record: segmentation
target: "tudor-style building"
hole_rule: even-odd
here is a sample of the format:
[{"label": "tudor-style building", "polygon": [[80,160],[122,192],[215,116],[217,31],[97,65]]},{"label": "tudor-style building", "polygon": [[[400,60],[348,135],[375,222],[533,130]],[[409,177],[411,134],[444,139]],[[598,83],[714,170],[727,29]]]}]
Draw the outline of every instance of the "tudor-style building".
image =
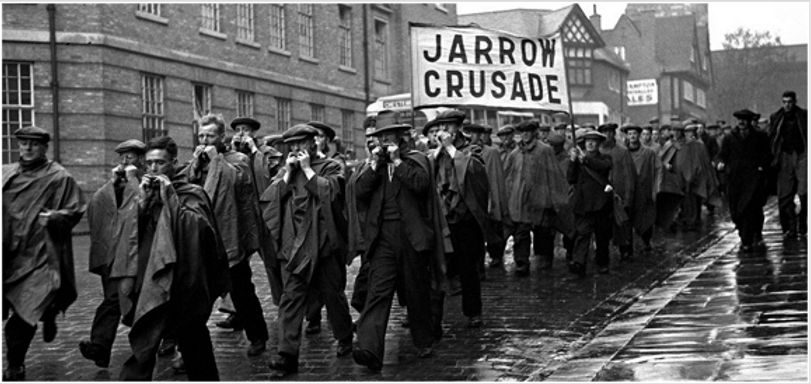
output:
[{"label": "tudor-style building", "polygon": [[[606,48],[606,44],[595,27],[577,4],[556,10],[519,9],[479,13],[458,16],[459,24],[476,24],[485,28],[505,31],[524,36],[550,36],[560,31],[567,59],[569,85],[576,124],[593,124],[597,125],[609,122],[621,124],[627,120],[625,90],[630,68],[618,55]],[[558,114],[554,116],[541,116],[544,123],[566,118]]]},{"label": "tudor-style building", "polygon": [[[676,119],[681,121],[692,118],[708,121],[711,117],[708,111],[708,93],[712,87],[713,81],[712,61],[710,57],[707,4],[628,4],[625,13],[621,15],[613,29],[599,31],[610,49],[622,57],[632,67],[628,80],[632,85],[646,81],[655,84],[656,102],[634,100],[629,102],[626,112],[633,123],[644,124],[655,118],[663,124]],[[600,30],[599,16],[595,10],[592,19]]]}]

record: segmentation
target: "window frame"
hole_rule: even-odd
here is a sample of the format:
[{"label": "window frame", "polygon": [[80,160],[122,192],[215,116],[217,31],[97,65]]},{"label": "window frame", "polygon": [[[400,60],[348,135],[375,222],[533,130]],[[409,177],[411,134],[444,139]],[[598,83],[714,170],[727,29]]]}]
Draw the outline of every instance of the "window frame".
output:
[{"label": "window frame", "polygon": [[[339,20],[340,40],[340,57],[339,61],[340,65],[350,68],[354,68],[353,56],[352,52],[353,46],[352,25],[353,11],[351,6],[348,5],[338,4],[339,12]],[[344,17],[345,13],[346,12],[347,19]]]},{"label": "window frame", "polygon": [[682,97],[683,95],[684,100],[688,101],[695,104],[695,93],[693,84],[686,80],[682,80],[683,93]]},{"label": "window frame", "polygon": [[[142,93],[141,91],[142,111],[142,135],[145,143],[153,138],[167,135],[168,131],[165,127],[165,76],[142,72],[141,77]],[[148,88],[156,90],[156,96],[158,100],[153,100],[147,96],[152,94],[147,92]],[[151,80],[158,86],[147,87],[147,84]],[[152,104],[152,108],[150,108],[149,104]],[[148,124],[151,122],[155,124]]]},{"label": "window frame", "polygon": [[[269,48],[274,50],[283,51],[287,51],[286,34],[286,4],[270,4],[269,17],[269,33],[270,37]],[[278,16],[278,25],[274,25],[274,16]]]},{"label": "window frame", "polygon": [[162,3],[137,3],[137,12],[150,15],[157,17],[163,17],[161,13],[162,11]]},{"label": "window frame", "polygon": [[235,111],[237,117],[254,117],[255,96],[253,92],[246,91],[237,89],[235,92],[236,106]]},{"label": "window frame", "polygon": [[354,147],[355,137],[354,139],[356,121],[355,112],[351,110],[341,109],[341,124],[342,122],[341,131],[341,138],[343,142],[348,148],[350,145],[354,152]]},{"label": "window frame", "polygon": [[[3,126],[2,139],[2,164],[10,164],[16,162],[19,157],[19,149],[16,138],[13,134],[16,129],[26,126],[35,125],[35,119],[36,115],[35,106],[34,70],[33,63],[23,62],[3,61],[3,67],[2,122]],[[12,91],[6,86],[7,82],[11,77],[8,76],[8,66],[16,65],[16,90],[18,103],[14,104],[7,104],[9,97],[6,95]],[[24,104],[22,94],[26,93],[22,87],[22,79],[28,78],[29,87],[30,91],[29,104]],[[10,119],[11,111],[17,111],[17,117],[14,122],[15,128],[12,129],[12,123]],[[28,76],[22,76],[21,68],[24,66],[28,67]],[[27,113],[29,119],[25,119]]]},{"label": "window frame", "polygon": [[[389,21],[381,18],[375,17],[374,22],[374,47],[373,52],[375,56],[373,67],[374,78],[377,80],[388,80],[390,72],[390,60],[389,56],[390,48],[390,42]],[[384,26],[383,31],[384,32],[382,40],[378,38],[378,26],[379,24]],[[382,54],[379,52],[381,43],[382,43],[384,52]]]},{"label": "window frame", "polygon": [[299,56],[301,57],[314,59],[316,57],[315,46],[315,34],[314,9],[313,4],[305,4],[299,3],[297,6],[299,45]]},{"label": "window frame", "polygon": [[578,86],[593,86],[593,47],[582,45],[568,46],[564,52],[568,67],[568,71],[567,75],[570,84]]},{"label": "window frame", "polygon": [[311,121],[325,122],[325,106],[321,104],[314,103],[310,103]]},{"label": "window frame", "polygon": [[[220,21],[221,17],[220,3],[205,3],[201,5],[201,28],[204,30],[219,33],[221,33],[221,25]],[[208,23],[213,23],[213,27],[214,28],[209,28],[212,26]],[[211,12],[207,12],[208,9]]]},{"label": "window frame", "polygon": [[237,40],[245,42],[254,43],[256,38],[255,23],[255,11],[253,3],[241,3],[237,5]]},{"label": "window frame", "polygon": [[282,131],[282,132],[286,130],[292,126],[292,100],[285,98],[276,98],[276,116],[277,130]]}]

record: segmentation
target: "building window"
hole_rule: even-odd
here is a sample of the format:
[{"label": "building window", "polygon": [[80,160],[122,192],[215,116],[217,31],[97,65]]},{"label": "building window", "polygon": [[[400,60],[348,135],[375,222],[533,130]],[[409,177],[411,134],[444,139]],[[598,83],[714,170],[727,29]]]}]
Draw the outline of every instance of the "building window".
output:
[{"label": "building window", "polygon": [[19,156],[19,150],[16,138],[13,134],[18,128],[34,125],[34,93],[32,73],[32,65],[25,63],[3,63],[2,104],[2,124],[3,128],[2,137],[2,164],[9,164],[17,161]]},{"label": "building window", "polygon": [[695,47],[691,46],[690,57],[691,64],[696,62],[696,52]]},{"label": "building window", "polygon": [[211,3],[213,4],[202,4],[202,28],[208,30],[216,32],[220,32],[220,4]]},{"label": "building window", "polygon": [[568,62],[568,75],[570,84],[577,85],[592,85],[592,72],[593,52],[591,47],[570,47],[566,49],[566,54]]},{"label": "building window", "polygon": [[236,112],[237,116],[253,116],[254,104],[254,93],[242,91],[236,90]]},{"label": "building window", "polygon": [[352,57],[352,8],[344,5],[339,5],[339,9],[340,23],[339,27],[340,39],[340,65],[351,67],[353,66]]},{"label": "building window", "polygon": [[298,4],[299,45],[300,47],[300,56],[312,58],[315,58],[314,45],[314,35],[313,12],[313,4]]},{"label": "building window", "polygon": [[683,85],[684,99],[691,102],[695,102],[693,85],[689,82],[687,81],[683,81]]},{"label": "building window", "polygon": [[286,50],[286,37],[285,6],[282,4],[270,4],[270,47],[280,50]]},{"label": "building window", "polygon": [[310,104],[311,114],[311,121],[317,121],[324,122],[325,112],[324,106],[319,104]]},{"label": "building window", "polygon": [[695,88],[696,96],[696,104],[702,108],[706,108],[706,95],[704,90],[697,88]]},{"label": "building window", "polygon": [[613,48],[614,53],[618,55],[622,60],[626,60],[626,51],[624,46],[618,46]]},{"label": "building window", "polygon": [[155,137],[165,136],[167,132],[164,127],[164,79],[158,76],[142,74],[142,124],[144,143]]},{"label": "building window", "polygon": [[677,78],[671,77],[671,81],[672,97],[671,96],[672,104],[672,108],[675,109],[680,108],[680,103],[681,97],[680,88],[681,82]]},{"label": "building window", "polygon": [[706,53],[703,57],[701,64],[702,70],[706,72],[707,70],[708,72],[708,64],[709,58],[707,54]]},{"label": "building window", "polygon": [[284,131],[291,127],[291,101],[288,99],[283,99],[277,98],[277,113],[276,117],[277,129],[281,131]]},{"label": "building window", "polygon": [[193,84],[193,100],[194,114],[193,118],[196,120],[207,114],[211,112],[211,86],[207,85],[199,84]]},{"label": "building window", "polygon": [[253,4],[237,4],[237,21],[238,31],[237,38],[244,41],[250,42],[254,42],[254,11]]},{"label": "building window", "polygon": [[376,78],[381,79],[388,79],[388,58],[389,54],[388,49],[388,23],[382,20],[375,20],[375,52],[374,73]]},{"label": "building window", "polygon": [[620,76],[619,72],[613,71],[609,72],[608,87],[611,91],[617,92],[615,93],[620,93],[621,89],[621,83]]},{"label": "building window", "polygon": [[161,4],[157,3],[139,3],[138,6],[138,11],[144,13],[150,14],[156,16],[161,17]]},{"label": "building window", "polygon": [[354,148],[354,140],[355,120],[355,116],[354,111],[348,110],[342,110],[342,131],[341,135],[344,143],[350,148]]}]

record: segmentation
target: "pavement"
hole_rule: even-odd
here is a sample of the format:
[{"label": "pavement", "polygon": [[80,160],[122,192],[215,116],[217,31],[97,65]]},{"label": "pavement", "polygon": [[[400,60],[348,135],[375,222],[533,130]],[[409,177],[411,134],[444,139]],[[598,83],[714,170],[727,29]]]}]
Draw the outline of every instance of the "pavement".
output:
[{"label": "pavement", "polygon": [[[515,276],[510,241],[503,268],[487,269],[487,279],[482,284],[484,327],[470,330],[461,311],[461,296],[451,296],[446,301],[443,340],[436,345],[436,356],[426,359],[417,358],[408,330],[400,325],[406,313],[395,301],[388,326],[383,371],[376,373],[354,363],[351,357],[336,357],[337,342],[333,338],[324,311],[321,334],[303,336],[299,374],[285,377],[285,381],[564,381],[618,378],[624,380],[646,379],[644,365],[668,360],[639,360],[642,347],[634,347],[635,336],[655,327],[668,312],[662,310],[673,300],[657,299],[655,295],[680,280],[664,280],[678,275],[684,284],[700,278],[681,273],[696,272],[695,262],[721,259],[734,254],[736,236],[726,216],[719,214],[715,217],[706,217],[700,231],[657,233],[651,252],[639,252],[631,262],[620,262],[616,249],[612,247],[611,274],[597,275],[592,262],[585,279],[570,279],[562,249],[557,253],[553,270],[538,270],[538,259],[533,256],[530,277]],[[64,316],[58,317],[59,333],[53,343],[44,343],[38,331],[27,356],[27,381],[115,381],[123,363],[129,356],[128,328],[120,325],[109,369],[98,368],[79,354],[77,343],[88,336],[95,310],[102,298],[99,278],[87,272],[88,236],[77,236],[74,243],[77,284],[80,295]],[[266,353],[250,358],[244,353],[249,344],[243,333],[220,329],[213,324],[226,316],[214,310],[209,325],[221,379],[227,381],[272,380],[267,363],[275,354],[277,317],[261,262],[256,256],[251,261],[257,293],[262,304],[271,336]],[[744,258],[752,271],[769,266],[776,269],[775,275],[793,279],[797,293],[786,293],[786,303],[781,303],[776,292],[772,306],[795,305],[793,315],[768,312],[761,321],[780,315],[789,322],[806,323],[805,248],[791,250],[791,256],[776,249],[774,229],[775,209],[771,207],[767,239],[774,262],[757,264],[754,258]],[[170,368],[172,357],[160,357],[157,364],[154,379],[164,381],[185,381],[187,376],[175,374]],[[357,258],[348,268],[350,283],[346,291],[349,298],[359,265]],[[619,326],[627,326],[625,339],[606,340]],[[803,342],[787,354],[781,356],[805,355],[806,346]],[[795,327],[795,336],[804,338],[808,334]],[[638,305],[649,305],[646,319]],[[725,265],[731,274],[733,260],[729,259]],[[743,332],[746,327],[729,328]],[[761,351],[770,351],[767,344]],[[730,368],[725,375],[734,375]],[[353,319],[359,315],[352,310]]]},{"label": "pavement", "polygon": [[742,253],[737,232],[730,232],[620,314],[571,358],[545,379],[549,381],[791,381],[808,382],[808,345],[807,242],[803,240],[784,240],[773,207],[764,226],[765,251]]}]

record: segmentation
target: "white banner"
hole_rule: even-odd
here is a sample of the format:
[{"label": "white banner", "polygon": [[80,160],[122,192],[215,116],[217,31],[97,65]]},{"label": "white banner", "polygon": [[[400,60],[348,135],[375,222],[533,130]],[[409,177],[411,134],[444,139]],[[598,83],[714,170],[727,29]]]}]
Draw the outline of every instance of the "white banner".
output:
[{"label": "white banner", "polygon": [[514,35],[471,27],[443,27],[412,25],[412,91],[414,95],[414,107],[467,105],[519,109],[547,110],[568,112],[569,106],[562,42],[558,35],[541,38],[520,37]]},{"label": "white banner", "polygon": [[627,90],[628,106],[656,105],[658,102],[658,89],[656,79],[646,79],[644,80],[639,80],[627,81]]}]

